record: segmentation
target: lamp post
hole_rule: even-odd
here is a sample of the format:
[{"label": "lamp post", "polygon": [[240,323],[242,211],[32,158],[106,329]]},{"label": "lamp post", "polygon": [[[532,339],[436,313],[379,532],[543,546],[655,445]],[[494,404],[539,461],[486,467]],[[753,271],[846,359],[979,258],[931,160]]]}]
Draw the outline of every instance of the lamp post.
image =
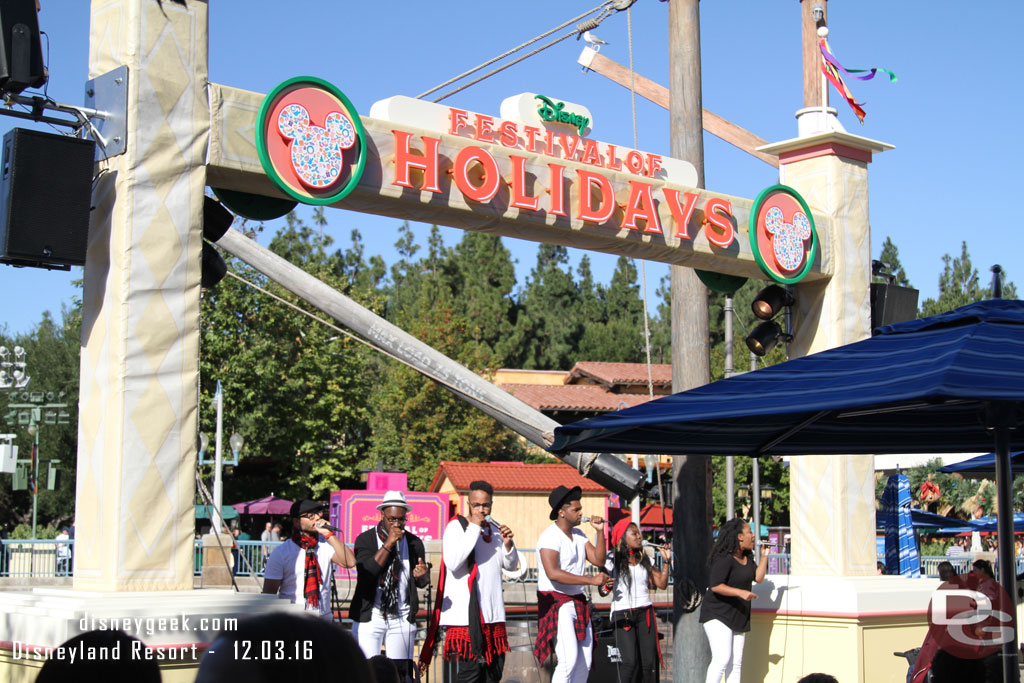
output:
[{"label": "lamp post", "polygon": [[[213,509],[209,512],[215,533],[220,534],[225,526],[222,514],[222,493],[223,489],[222,472],[224,465],[237,466],[240,452],[244,444],[244,438],[235,431],[229,439],[229,443],[233,456],[232,460],[225,460],[222,454],[223,412],[223,393],[221,383],[218,379],[217,387],[213,401],[216,407],[215,457],[212,462],[214,466]],[[204,458],[210,441],[204,432],[199,434],[199,464],[203,465],[212,463]]]},{"label": "lamp post", "polygon": [[32,516],[32,539],[37,539],[37,515],[38,493],[39,459],[39,439],[38,410],[33,408],[30,423],[25,430],[34,438],[34,444],[31,458],[33,471],[32,482],[32,499],[33,503]]}]

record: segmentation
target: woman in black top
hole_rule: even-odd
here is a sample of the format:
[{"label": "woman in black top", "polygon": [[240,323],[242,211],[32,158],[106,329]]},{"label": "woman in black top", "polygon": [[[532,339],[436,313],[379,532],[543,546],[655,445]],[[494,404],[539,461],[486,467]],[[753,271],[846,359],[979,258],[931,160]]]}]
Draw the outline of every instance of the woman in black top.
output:
[{"label": "woman in black top", "polygon": [[739,683],[745,634],[750,630],[750,603],[756,596],[750,589],[754,581],[762,583],[767,569],[767,553],[763,553],[756,567],[753,558],[754,537],[750,525],[738,517],[725,523],[721,528],[709,559],[709,587],[703,599],[700,617],[712,651],[712,659],[707,672],[706,683],[719,683],[724,675],[726,683]]}]

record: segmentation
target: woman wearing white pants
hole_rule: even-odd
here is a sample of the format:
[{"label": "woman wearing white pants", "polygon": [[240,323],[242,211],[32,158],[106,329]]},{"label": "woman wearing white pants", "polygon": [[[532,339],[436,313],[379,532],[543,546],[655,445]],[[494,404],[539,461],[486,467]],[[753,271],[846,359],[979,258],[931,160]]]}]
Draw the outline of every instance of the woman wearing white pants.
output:
[{"label": "woman wearing white pants", "polygon": [[755,566],[753,557],[754,537],[750,525],[740,518],[735,518],[722,525],[710,557],[709,586],[702,602],[700,620],[704,627],[712,653],[712,659],[707,672],[706,683],[720,683],[724,675],[725,683],[739,683],[745,635],[750,629],[750,603],[756,596],[750,589],[753,582],[763,583],[767,568],[767,553],[762,555],[759,563]]}]

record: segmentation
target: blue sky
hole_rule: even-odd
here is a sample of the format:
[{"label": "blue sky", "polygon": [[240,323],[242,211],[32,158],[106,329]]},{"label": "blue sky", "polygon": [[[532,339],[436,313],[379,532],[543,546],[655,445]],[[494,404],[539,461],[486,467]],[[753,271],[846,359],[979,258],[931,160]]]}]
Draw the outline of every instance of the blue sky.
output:
[{"label": "blue sky", "polygon": [[[1013,281],[1024,282],[1016,205],[1024,179],[1019,158],[1024,149],[1020,122],[1022,99],[1016,70],[1024,58],[1018,29],[1024,25],[1024,3],[967,4],[950,0],[890,2],[881,0],[833,0],[828,3],[831,47],[839,60],[849,68],[885,67],[897,72],[899,83],[852,81],[849,85],[868,113],[863,127],[833,92],[832,101],[848,131],[896,145],[895,149],[876,156],[869,170],[873,257],[887,235],[896,242],[909,277],[924,298],[936,295],[942,254],[957,254],[964,239],[985,283],[990,265],[1000,263]],[[404,2],[381,0],[371,3],[250,0],[210,2],[210,80],[263,93],[293,75],[314,75],[335,83],[365,116],[373,102],[397,94],[416,95],[599,4],[595,0],[563,2]],[[794,112],[802,106],[799,2],[795,0],[701,1],[703,106],[771,142],[796,136]],[[503,98],[528,90],[587,105],[594,116],[592,138],[629,146],[633,137],[629,92],[575,64],[584,43],[570,39],[445,101],[446,105],[497,115]],[[50,40],[50,96],[64,103],[81,104],[87,75],[89,3],[84,0],[43,0],[40,21]],[[58,314],[75,293],[71,281],[82,276],[80,267],[65,273],[0,266],[0,323],[10,333],[28,332],[46,309]],[[705,133],[705,176],[708,189],[750,198],[778,180],[776,170]],[[667,2],[638,0],[632,10],[634,61],[637,72],[667,86]],[[368,251],[393,262],[398,220],[329,209],[329,232],[343,249],[353,228],[361,230]],[[637,98],[639,148],[668,155],[669,148],[667,111]],[[626,65],[629,60],[626,12],[611,15],[595,33],[608,42],[602,53]],[[536,244],[508,239],[521,286],[535,262]],[[596,278],[609,281],[616,257],[592,253]],[[668,267],[648,262],[647,283],[650,298]],[[30,124],[10,118],[0,118],[0,132]],[[462,232],[444,228],[446,243],[455,244]],[[428,227],[415,227],[423,242]]]}]

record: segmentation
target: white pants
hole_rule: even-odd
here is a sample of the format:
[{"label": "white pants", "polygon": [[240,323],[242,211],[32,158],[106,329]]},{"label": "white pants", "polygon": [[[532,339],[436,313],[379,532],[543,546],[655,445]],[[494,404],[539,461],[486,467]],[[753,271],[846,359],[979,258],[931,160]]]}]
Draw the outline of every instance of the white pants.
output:
[{"label": "white pants", "polygon": [[394,660],[413,660],[413,655],[416,625],[407,621],[405,614],[397,617],[389,616],[386,620],[379,610],[373,609],[370,621],[362,623],[357,622],[353,623],[352,631],[366,659],[380,654],[382,645],[385,647],[386,658]]},{"label": "white pants", "polygon": [[591,625],[587,623],[586,638],[582,641],[577,639],[575,628],[577,614],[575,601],[569,601],[559,607],[555,648],[557,664],[552,674],[551,683],[586,683],[591,665],[593,636]]},{"label": "white pants", "polygon": [[706,683],[719,683],[724,675],[726,683],[740,683],[740,677],[745,636],[745,632],[736,632],[716,618],[702,624],[708,639],[712,655],[711,662],[707,672]]}]

